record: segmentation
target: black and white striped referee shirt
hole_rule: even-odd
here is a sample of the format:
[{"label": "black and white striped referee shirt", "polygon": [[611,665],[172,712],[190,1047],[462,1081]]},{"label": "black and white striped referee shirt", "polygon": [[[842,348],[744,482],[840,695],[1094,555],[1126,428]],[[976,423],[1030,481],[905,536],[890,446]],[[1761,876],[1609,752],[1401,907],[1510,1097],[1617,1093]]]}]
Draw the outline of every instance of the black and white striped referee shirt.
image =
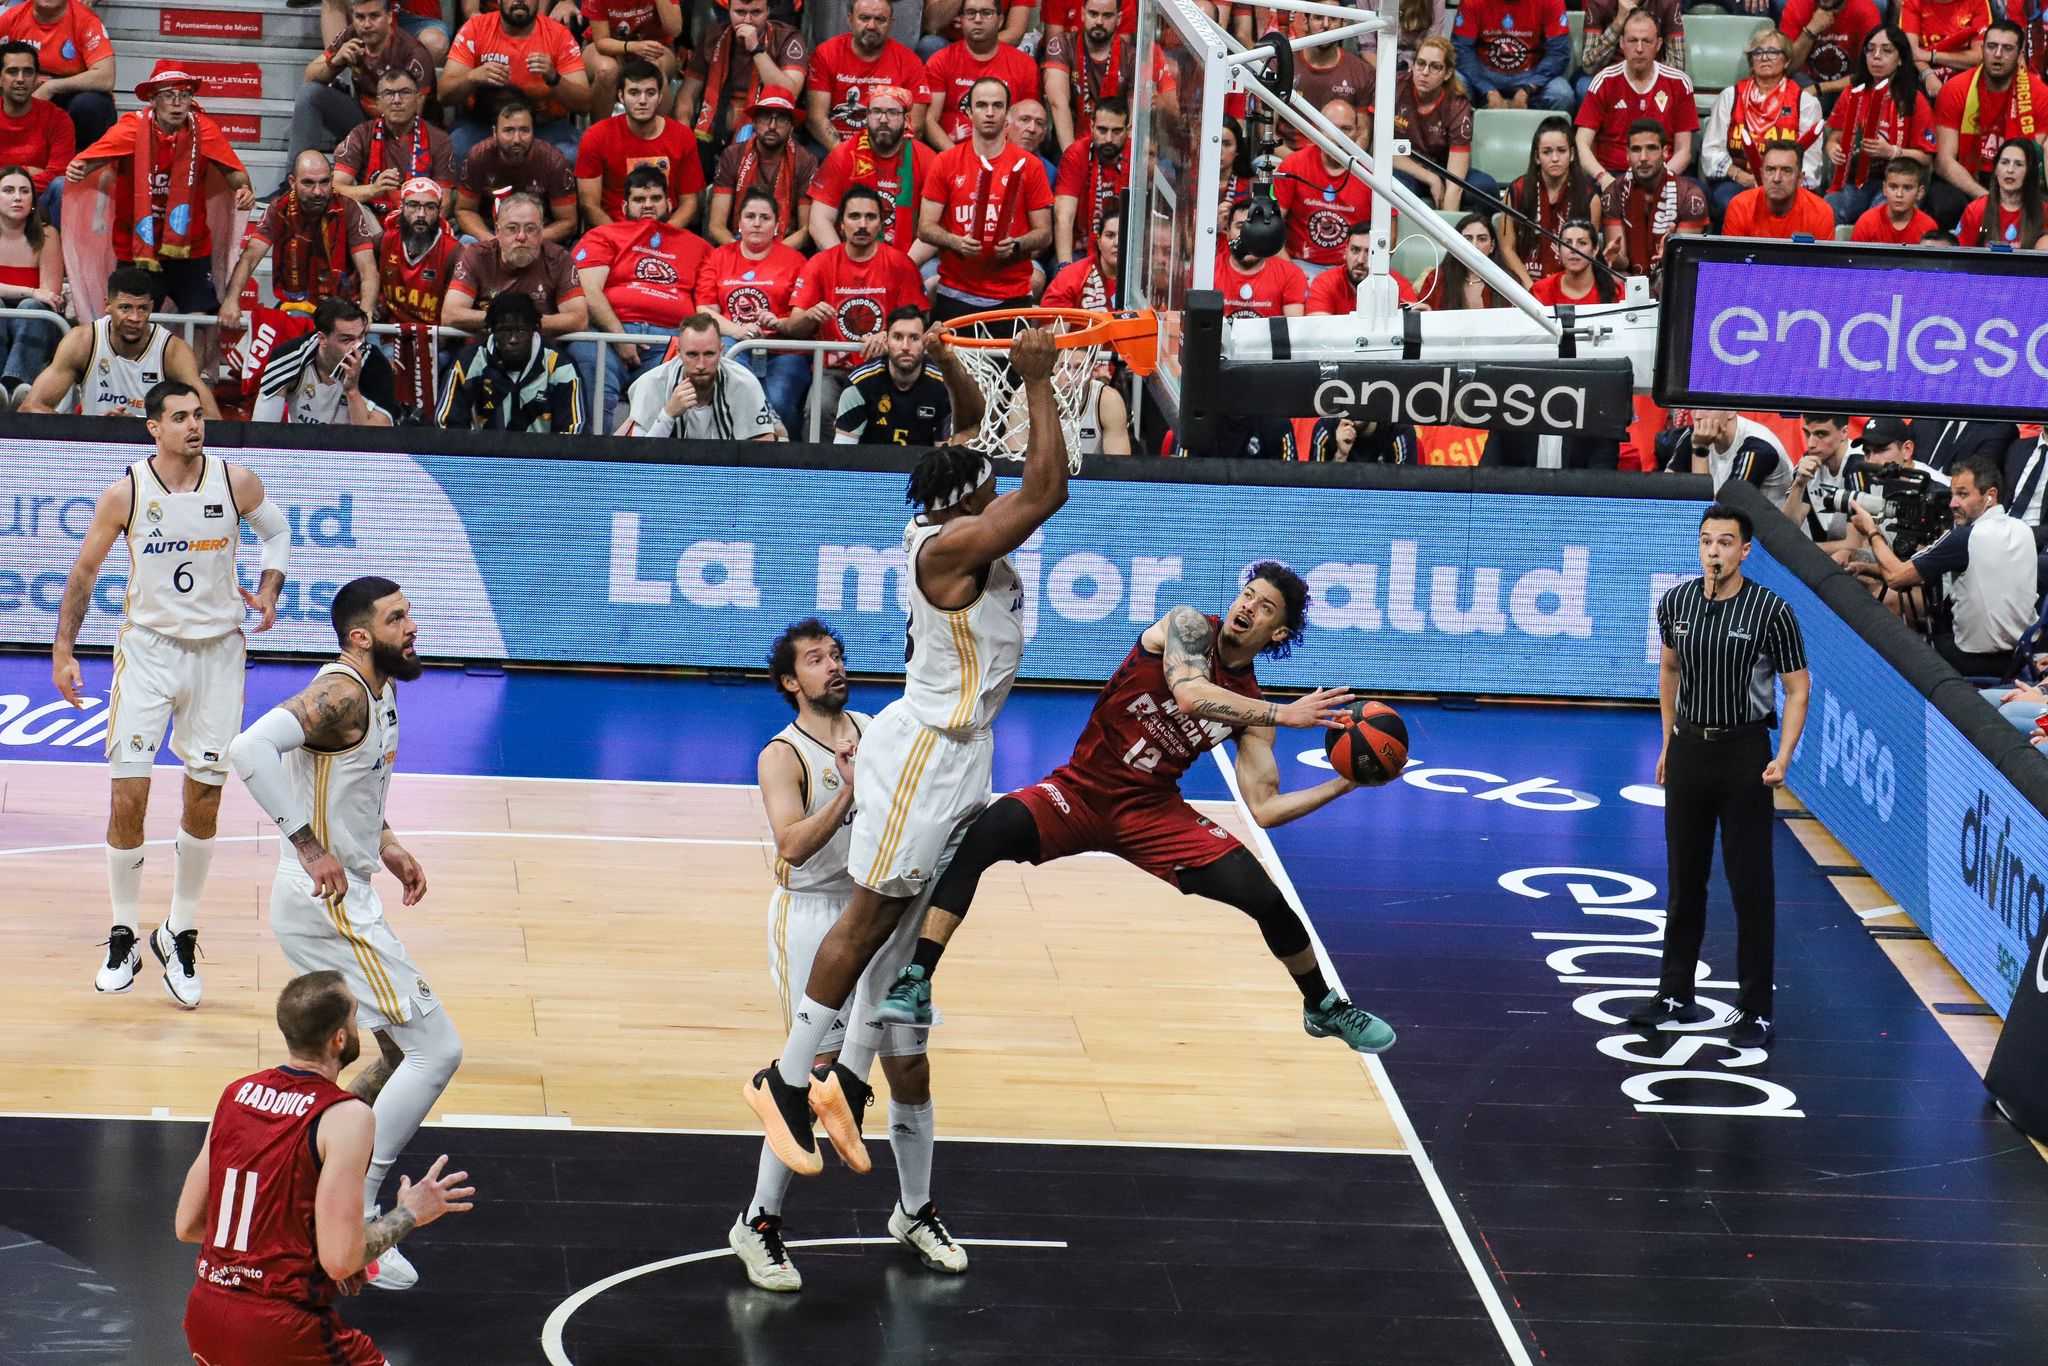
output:
[{"label": "black and white striped referee shirt", "polygon": [[1676,707],[1678,719],[1705,727],[1728,727],[1775,720],[1774,675],[1801,671],[1807,667],[1801,632],[1789,607],[1778,595],[1746,578],[1733,598],[1709,601],[1704,578],[1694,578],[1668,591],[1658,604],[1657,620],[1662,643],[1677,653],[1681,672]]}]

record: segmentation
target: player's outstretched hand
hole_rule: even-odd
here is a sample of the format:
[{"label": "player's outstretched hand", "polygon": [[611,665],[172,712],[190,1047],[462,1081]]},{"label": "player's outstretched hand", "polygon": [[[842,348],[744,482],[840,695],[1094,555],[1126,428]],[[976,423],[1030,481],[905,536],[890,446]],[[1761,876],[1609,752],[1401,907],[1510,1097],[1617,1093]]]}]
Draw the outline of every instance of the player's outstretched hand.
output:
[{"label": "player's outstretched hand", "polygon": [[258,622],[249,630],[259,633],[269,630],[274,626],[276,618],[276,601],[274,597],[259,594],[238,586],[238,591],[247,606],[258,614]]},{"label": "player's outstretched hand", "polygon": [[1010,362],[1025,381],[1045,381],[1051,378],[1057,356],[1053,333],[1047,328],[1028,327],[1017,331],[1010,348]]},{"label": "player's outstretched hand", "polygon": [[402,1177],[395,1202],[413,1215],[416,1227],[423,1227],[447,1213],[470,1211],[474,1188],[461,1184],[469,1180],[466,1171],[442,1175],[449,1158],[445,1154],[438,1157],[417,1185]]},{"label": "player's outstretched hand", "polygon": [[1349,723],[1351,718],[1348,708],[1354,700],[1353,692],[1344,688],[1322,688],[1280,707],[1276,719],[1279,725],[1292,728],[1315,728],[1340,729]]}]

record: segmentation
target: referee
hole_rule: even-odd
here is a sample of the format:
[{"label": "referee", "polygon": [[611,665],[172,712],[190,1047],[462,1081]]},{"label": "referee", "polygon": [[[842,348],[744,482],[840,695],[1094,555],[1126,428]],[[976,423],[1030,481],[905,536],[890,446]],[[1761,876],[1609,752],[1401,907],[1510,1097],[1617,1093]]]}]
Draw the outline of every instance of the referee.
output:
[{"label": "referee", "polygon": [[[1658,995],[1626,1016],[1629,1024],[1652,1028],[1700,1023],[1710,1015],[1694,998],[1696,967],[1705,929],[1707,889],[1717,826],[1721,832],[1723,865],[1737,919],[1738,1014],[1726,1038],[1737,1046],[1767,1046],[1771,1037],[1775,912],[1772,846],[1773,789],[1782,785],[1808,709],[1809,679],[1799,626],[1782,598],[1745,578],[1740,567],[1751,549],[1753,523],[1745,512],[1717,503],[1706,510],[1700,523],[1699,553],[1703,574],[1666,592],[1656,611],[1662,645],[1659,692],[1664,737],[1656,778],[1665,789],[1668,907]],[[1783,681],[1786,706],[1774,755],[1768,733],[1775,726],[1773,674]]]}]

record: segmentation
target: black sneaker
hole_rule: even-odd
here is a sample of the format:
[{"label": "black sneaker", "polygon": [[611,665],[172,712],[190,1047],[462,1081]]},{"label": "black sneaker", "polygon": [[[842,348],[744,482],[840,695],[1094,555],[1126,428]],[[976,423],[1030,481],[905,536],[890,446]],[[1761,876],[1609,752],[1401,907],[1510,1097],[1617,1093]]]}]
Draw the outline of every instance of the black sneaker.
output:
[{"label": "black sneaker", "polygon": [[778,1159],[798,1175],[816,1175],[822,1170],[823,1162],[815,1139],[808,1087],[794,1086],[782,1080],[778,1065],[772,1064],[755,1074],[743,1088],[743,1098],[762,1124],[768,1143]]},{"label": "black sneaker", "polygon": [[874,1089],[856,1076],[847,1068],[836,1062],[814,1067],[813,1074],[821,1083],[836,1073],[838,1077],[841,1091],[851,1112],[856,1129],[864,1131],[864,1111],[873,1104]]},{"label": "black sneaker", "polygon": [[1749,1048],[1768,1048],[1772,1038],[1772,1027],[1769,1019],[1748,1011],[1740,1011],[1727,1034],[1727,1041],[1735,1046]]},{"label": "black sneaker", "polygon": [[1712,1013],[1709,1009],[1694,1002],[1686,1002],[1672,996],[1658,996],[1628,1012],[1624,1019],[1628,1024],[1642,1028],[1659,1028],[1700,1023],[1710,1019]]}]

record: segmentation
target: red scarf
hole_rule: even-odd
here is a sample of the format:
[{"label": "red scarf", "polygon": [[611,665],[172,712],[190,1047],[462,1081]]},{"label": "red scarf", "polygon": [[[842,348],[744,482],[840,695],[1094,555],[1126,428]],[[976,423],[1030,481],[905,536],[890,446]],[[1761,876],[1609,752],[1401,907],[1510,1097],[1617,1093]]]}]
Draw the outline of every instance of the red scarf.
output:
[{"label": "red scarf", "polygon": [[1735,86],[1734,99],[1736,117],[1731,119],[1729,142],[1731,154],[1740,148],[1750,174],[1760,182],[1762,171],[1762,149],[1767,143],[1781,139],[1795,141],[1803,153],[1821,132],[1818,124],[1803,132],[1799,129],[1802,88],[1787,77],[1768,95],[1758,92],[1753,78],[1744,78]]},{"label": "red scarf", "polygon": [[[696,136],[702,141],[718,142],[721,118],[728,104],[726,88],[731,77],[733,49],[733,28],[729,22],[718,34],[707,60],[707,74],[695,123]],[[751,102],[760,87],[758,73],[750,74],[743,96],[746,102]],[[761,36],[764,45],[773,41],[772,24]]]},{"label": "red scarf", "polygon": [[1091,244],[1099,230],[1105,208],[1119,196],[1118,178],[1124,167],[1127,151],[1119,153],[1117,160],[1106,168],[1095,155],[1091,144],[1087,158],[1089,168],[1088,187],[1090,215],[1088,231]]},{"label": "red scarf", "polygon": [[1888,79],[1869,86],[1856,85],[1841,95],[1838,110],[1846,106],[1845,161],[1834,168],[1830,192],[1838,191],[1852,185],[1860,186],[1876,174],[1878,166],[1861,151],[1863,140],[1875,137],[1903,147],[1909,134],[1910,118],[1901,114],[1891,94]]},{"label": "red scarf", "polygon": [[1533,251],[1523,256],[1524,265],[1532,281],[1562,271],[1562,261],[1551,238],[1561,233],[1566,219],[1571,216],[1570,199],[1571,180],[1568,175],[1555,200],[1551,198],[1539,175],[1536,180],[1532,218],[1551,236],[1537,234],[1532,244]]},{"label": "red scarf", "polygon": [[147,109],[139,115],[142,125],[135,140],[131,180],[131,211],[133,215],[135,264],[157,270],[162,259],[179,260],[190,258],[189,234],[194,218],[206,211],[198,189],[202,159],[198,154],[198,135],[195,112],[172,137],[167,196],[159,209],[152,191],[160,127]]},{"label": "red scarf", "polygon": [[1655,187],[1645,187],[1632,173],[1624,172],[1620,203],[1620,219],[1629,263],[1652,275],[1661,269],[1661,255],[1664,241],[1677,226],[1677,198],[1679,185],[1676,178],[1665,173]]},{"label": "red scarf", "polygon": [[1125,60],[1124,40],[1121,35],[1113,37],[1111,52],[1100,68],[1091,60],[1085,36],[1076,33],[1076,54],[1079,82],[1075,97],[1077,108],[1076,136],[1081,136],[1092,123],[1092,117],[1096,103],[1101,97],[1125,94],[1124,66]]},{"label": "red scarf", "polygon": [[345,200],[337,195],[319,221],[308,223],[296,191],[287,196],[284,207],[286,239],[276,245],[273,288],[281,307],[305,312],[336,293],[337,278],[345,273]]},{"label": "red scarf", "polygon": [[[431,167],[430,145],[420,118],[415,117],[412,127],[410,148],[400,169],[402,180],[429,176]],[[365,163],[363,182],[370,182],[385,168],[387,124],[379,117],[375,123]],[[390,212],[396,203],[372,201],[369,207],[380,218]]]},{"label": "red scarf", "polygon": [[397,402],[431,413],[437,401],[437,373],[438,351],[433,325],[415,322],[401,322],[397,342],[398,363],[394,375],[394,396]]},{"label": "red scarf", "polygon": [[[777,214],[775,236],[779,240],[788,234],[793,201],[794,148],[786,143],[769,189],[774,197]],[[734,199],[736,203],[754,183],[762,160],[758,155],[758,137],[746,142],[737,172]],[[906,140],[905,155],[910,155]]]}]

